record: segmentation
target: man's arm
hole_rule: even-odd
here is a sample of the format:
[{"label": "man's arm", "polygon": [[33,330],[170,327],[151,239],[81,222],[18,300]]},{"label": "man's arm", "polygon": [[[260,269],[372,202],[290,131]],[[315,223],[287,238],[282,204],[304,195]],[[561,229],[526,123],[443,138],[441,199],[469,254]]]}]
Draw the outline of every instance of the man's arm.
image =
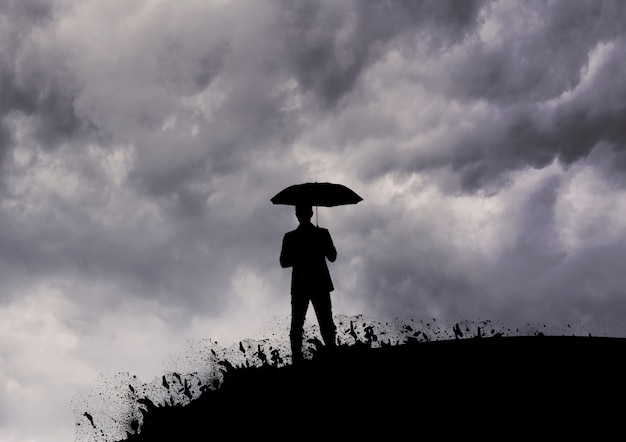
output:
[{"label": "man's arm", "polygon": [[335,261],[337,257],[337,252],[332,240],[331,236],[328,230],[325,230],[326,236],[327,237],[326,244],[326,248],[325,255],[327,259],[331,262]]},{"label": "man's arm", "polygon": [[288,238],[286,233],[285,235],[282,244],[281,252],[279,260],[280,261],[281,267],[285,268],[293,266],[293,257],[291,251],[291,249],[288,244]]}]

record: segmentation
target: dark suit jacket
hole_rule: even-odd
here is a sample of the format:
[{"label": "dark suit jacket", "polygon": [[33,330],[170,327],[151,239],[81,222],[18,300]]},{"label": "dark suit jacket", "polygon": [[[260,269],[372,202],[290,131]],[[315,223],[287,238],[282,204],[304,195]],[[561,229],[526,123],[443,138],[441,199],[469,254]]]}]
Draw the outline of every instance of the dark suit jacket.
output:
[{"label": "dark suit jacket", "polygon": [[332,262],[336,259],[337,253],[328,230],[310,224],[301,224],[294,230],[285,234],[283,240],[280,258],[280,263],[283,268],[292,267],[292,274],[291,295],[306,293],[332,292],[334,288],[330,274],[327,266],[326,259]]}]

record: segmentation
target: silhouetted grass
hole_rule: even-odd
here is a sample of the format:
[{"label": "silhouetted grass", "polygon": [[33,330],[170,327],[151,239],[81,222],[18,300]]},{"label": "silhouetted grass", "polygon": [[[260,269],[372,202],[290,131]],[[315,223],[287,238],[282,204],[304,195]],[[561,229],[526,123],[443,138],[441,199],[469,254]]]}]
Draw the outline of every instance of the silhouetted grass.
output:
[{"label": "silhouetted grass", "polygon": [[359,343],[330,352],[319,346],[312,359],[298,366],[235,367],[223,363],[224,379],[220,388],[207,391],[187,405],[156,405],[143,399],[144,418],[141,428],[131,428],[124,442],[147,441],[194,441],[224,439],[311,439],[320,437],[330,441],[344,436],[351,440],[400,440],[435,436],[439,439],[490,435],[505,440],[516,435],[536,431],[536,436],[569,434],[584,427],[600,430],[621,420],[611,420],[613,414],[620,419],[625,389],[623,360],[626,353],[626,340],[606,337],[544,336],[533,336],[473,338],[423,342],[411,340],[403,344],[376,347]]}]

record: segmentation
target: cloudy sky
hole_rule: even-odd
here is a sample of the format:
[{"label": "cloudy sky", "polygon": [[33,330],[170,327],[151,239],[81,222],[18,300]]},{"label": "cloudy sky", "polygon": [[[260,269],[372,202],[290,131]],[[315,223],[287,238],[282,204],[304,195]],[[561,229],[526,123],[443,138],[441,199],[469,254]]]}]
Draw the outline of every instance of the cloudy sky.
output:
[{"label": "cloudy sky", "polygon": [[370,315],[381,320],[398,317],[496,320],[513,326],[530,322],[621,336],[626,302],[626,5],[620,1],[465,1],[117,0],[0,0],[0,440],[9,442],[73,440],[72,396],[101,373],[129,372],[147,380],[161,373],[162,361],[187,340],[209,338],[228,344],[246,337],[273,318],[288,315],[290,273],[277,263],[283,234],[297,225],[292,206],[273,206],[268,199],[288,185],[312,180],[345,183],[365,199],[359,205],[319,209],[319,224],[330,230],[339,254],[331,269],[336,288],[333,297],[335,313]]}]

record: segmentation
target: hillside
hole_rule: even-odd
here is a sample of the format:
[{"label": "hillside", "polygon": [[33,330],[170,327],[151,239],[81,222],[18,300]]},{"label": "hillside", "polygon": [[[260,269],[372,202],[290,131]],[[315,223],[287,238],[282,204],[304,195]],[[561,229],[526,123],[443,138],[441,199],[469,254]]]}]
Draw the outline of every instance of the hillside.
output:
[{"label": "hillside", "polygon": [[383,435],[386,441],[412,434],[445,436],[496,435],[502,427],[507,433],[540,431],[544,435],[549,431],[560,434],[585,428],[601,430],[613,415],[621,417],[625,390],[623,357],[626,353],[626,340],[605,337],[545,336],[531,336],[467,338],[425,342],[410,341],[400,345],[388,345],[375,348],[362,343],[341,347],[331,354],[322,348],[300,366],[223,367],[224,381],[220,388],[204,392],[199,398],[186,405],[160,406],[144,401],[144,421],[140,432],[129,435],[123,442],[207,440],[225,437],[243,440],[250,438],[292,439],[298,436],[350,436],[349,440],[370,439]]}]

